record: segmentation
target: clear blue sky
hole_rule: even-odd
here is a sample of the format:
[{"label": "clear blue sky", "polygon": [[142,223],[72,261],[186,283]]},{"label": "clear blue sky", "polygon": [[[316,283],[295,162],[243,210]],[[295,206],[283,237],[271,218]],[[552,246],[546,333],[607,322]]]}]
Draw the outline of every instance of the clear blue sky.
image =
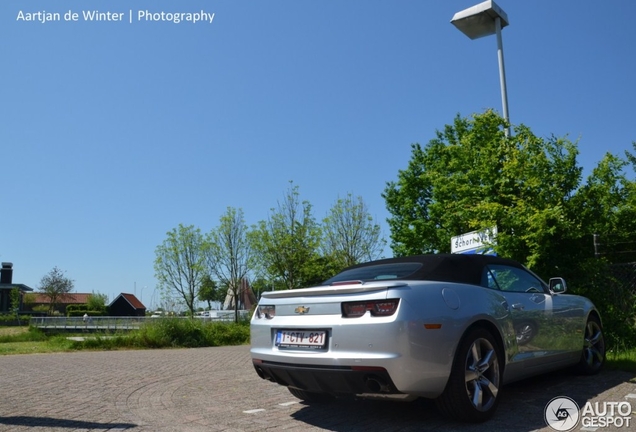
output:
[{"label": "clear blue sky", "polygon": [[[248,225],[266,218],[293,180],[320,220],[338,197],[349,193],[362,196],[388,236],[387,213],[381,192],[409,162],[411,142],[426,143],[458,114],[466,116],[492,108],[502,112],[495,37],[470,40],[449,23],[454,13],[480,2],[471,0],[348,0],[342,1],[248,0],[2,0],[0,7],[0,137],[1,191],[0,260],[14,263],[14,281],[37,289],[41,278],[56,265],[75,281],[75,291],[106,293],[111,301],[120,292],[135,293],[149,306],[156,283],[153,266],[156,248],[179,223],[211,231],[228,206],[243,208]],[[566,136],[579,143],[579,161],[587,175],[607,151],[622,155],[636,138],[636,54],[635,1],[543,0],[526,1],[499,0],[511,20],[503,35],[511,122],[529,126],[538,136]],[[138,11],[215,13],[212,23],[137,22]],[[70,10],[80,13],[79,22],[26,22],[17,19],[19,12],[56,12],[62,15]],[[124,12],[125,22],[84,22],[81,11]],[[127,22],[130,9],[136,20]]]}]

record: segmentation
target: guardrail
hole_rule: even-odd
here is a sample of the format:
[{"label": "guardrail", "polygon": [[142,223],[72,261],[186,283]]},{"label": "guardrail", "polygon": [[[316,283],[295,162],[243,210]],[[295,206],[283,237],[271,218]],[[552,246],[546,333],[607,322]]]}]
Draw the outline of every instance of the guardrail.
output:
[{"label": "guardrail", "polygon": [[139,328],[139,326],[149,318],[143,317],[89,317],[85,321],[83,317],[32,317],[30,321],[30,325],[45,330],[73,330],[84,331],[89,330],[94,331],[127,330],[134,330]]},{"label": "guardrail", "polygon": [[[30,325],[45,330],[63,330],[68,331],[72,330],[83,331],[97,331],[136,330],[145,322],[168,318],[191,319],[188,317],[122,317],[100,316],[98,317],[89,317],[85,319],[82,317],[31,317],[30,321]],[[227,322],[234,321],[235,311],[213,311],[213,316],[195,316],[194,319],[199,319],[205,322],[225,321]],[[239,311],[240,319],[247,319],[249,311],[244,310]]]}]

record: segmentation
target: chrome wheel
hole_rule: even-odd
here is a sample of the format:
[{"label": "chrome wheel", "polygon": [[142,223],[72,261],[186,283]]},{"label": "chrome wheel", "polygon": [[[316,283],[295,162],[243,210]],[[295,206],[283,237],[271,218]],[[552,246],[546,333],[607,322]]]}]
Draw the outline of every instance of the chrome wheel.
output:
[{"label": "chrome wheel", "polygon": [[473,407],[479,411],[485,412],[490,410],[496,401],[499,390],[500,382],[500,377],[499,364],[496,351],[492,344],[486,339],[481,338],[474,341],[467,353],[466,359],[465,378],[465,385],[467,394]]},{"label": "chrome wheel", "polygon": [[454,420],[470,422],[483,422],[492,417],[499,403],[503,369],[499,357],[497,342],[493,336],[488,330],[481,328],[476,328],[469,331],[462,339],[458,346],[448,381],[445,390],[436,400],[436,405],[444,415]]}]

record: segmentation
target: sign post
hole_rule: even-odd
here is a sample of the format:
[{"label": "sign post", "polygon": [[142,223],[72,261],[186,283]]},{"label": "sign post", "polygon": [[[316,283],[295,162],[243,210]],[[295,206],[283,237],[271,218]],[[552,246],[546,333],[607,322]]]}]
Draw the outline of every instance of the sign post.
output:
[{"label": "sign post", "polygon": [[496,244],[497,228],[496,226],[486,229],[465,233],[451,238],[451,253],[456,254],[476,254],[495,255],[492,246]]}]

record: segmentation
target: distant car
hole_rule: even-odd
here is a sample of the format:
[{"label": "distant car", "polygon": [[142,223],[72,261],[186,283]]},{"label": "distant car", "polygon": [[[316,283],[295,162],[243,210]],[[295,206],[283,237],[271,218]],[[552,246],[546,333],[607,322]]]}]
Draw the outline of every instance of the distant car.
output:
[{"label": "distant car", "polygon": [[605,347],[600,314],[589,299],[566,293],[566,282],[561,278],[551,278],[548,284],[517,262],[495,256],[438,254],[386,259],[350,267],[317,287],[263,293],[251,321],[251,355],[256,372],[260,377],[287,387],[293,395],[308,402],[323,401],[338,397],[389,395],[431,398],[444,414],[458,420],[476,422],[488,420],[493,414],[499,402],[503,384],[572,365],[584,374],[597,374],[605,361]]}]

